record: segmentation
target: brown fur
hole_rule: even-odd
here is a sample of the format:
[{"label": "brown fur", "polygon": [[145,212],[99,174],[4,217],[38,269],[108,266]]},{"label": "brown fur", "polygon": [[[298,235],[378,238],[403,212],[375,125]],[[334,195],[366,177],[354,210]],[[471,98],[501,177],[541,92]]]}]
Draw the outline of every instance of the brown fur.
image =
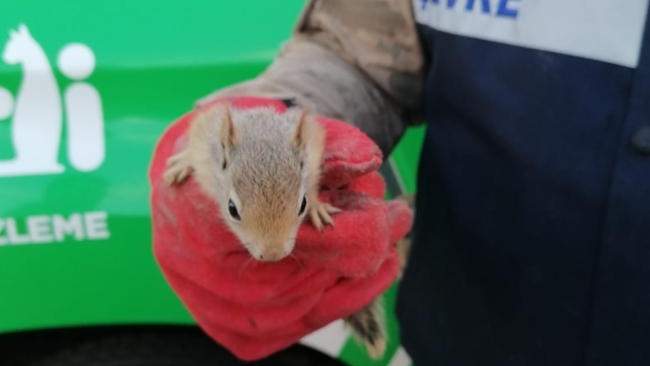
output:
[{"label": "brown fur", "polygon": [[387,343],[387,336],[386,332],[384,310],[381,302],[381,298],[377,298],[367,306],[344,319],[344,321],[351,330],[354,337],[365,344],[367,351],[371,358],[378,359],[384,356]]},{"label": "brown fur", "polygon": [[[319,201],[318,194],[325,137],[325,130],[306,110],[293,108],[281,115],[268,107],[243,110],[232,109],[228,104],[217,104],[199,113],[189,127],[187,148],[169,159],[164,178],[169,185],[178,184],[192,174],[204,191],[218,203],[228,226],[256,259],[276,261],[285,257],[292,251],[298,227],[305,216],[309,216],[313,224],[322,232],[324,223],[332,225],[331,215],[341,210]],[[233,220],[229,213],[229,200],[234,202],[241,220]],[[303,194],[307,200],[307,208],[303,215],[299,215]]]}]

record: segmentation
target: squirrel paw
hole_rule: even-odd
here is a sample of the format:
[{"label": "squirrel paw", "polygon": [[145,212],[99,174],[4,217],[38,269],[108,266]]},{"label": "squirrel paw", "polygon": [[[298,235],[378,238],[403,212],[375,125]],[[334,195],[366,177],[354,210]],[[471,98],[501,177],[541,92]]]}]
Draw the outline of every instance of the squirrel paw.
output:
[{"label": "squirrel paw", "polygon": [[164,173],[163,178],[166,184],[170,186],[181,183],[189,176],[192,171],[192,166],[187,162],[185,158],[185,154],[180,153],[170,157],[167,161],[167,168]]},{"label": "squirrel paw", "polygon": [[334,226],[333,221],[331,215],[341,212],[342,210],[328,204],[326,203],[318,202],[309,208],[309,215],[311,220],[313,224],[318,230],[322,232],[324,227],[323,222],[329,225]]}]

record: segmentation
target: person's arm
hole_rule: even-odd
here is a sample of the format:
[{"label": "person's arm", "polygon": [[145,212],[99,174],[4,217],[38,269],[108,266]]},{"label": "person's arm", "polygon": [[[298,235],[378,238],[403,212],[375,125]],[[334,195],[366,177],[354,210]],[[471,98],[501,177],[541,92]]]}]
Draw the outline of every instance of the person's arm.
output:
[{"label": "person's arm", "polygon": [[237,95],[246,95],[290,100],[309,109],[315,114],[347,122],[359,128],[378,144],[386,157],[390,153],[407,126],[419,123],[422,116],[423,55],[421,51],[410,0],[309,0],[294,30],[293,35],[267,70],[256,78],[216,91],[198,101],[196,105],[201,105],[217,97]]}]

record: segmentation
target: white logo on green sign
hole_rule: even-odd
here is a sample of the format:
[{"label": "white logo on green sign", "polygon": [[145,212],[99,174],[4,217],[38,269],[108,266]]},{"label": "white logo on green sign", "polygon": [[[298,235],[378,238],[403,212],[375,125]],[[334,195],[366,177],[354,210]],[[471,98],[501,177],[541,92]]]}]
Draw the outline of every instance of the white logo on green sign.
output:
[{"label": "white logo on green sign", "polygon": [[52,69],[45,53],[30,33],[26,26],[21,24],[17,30],[11,30],[9,39],[2,52],[2,60],[9,65],[20,65],[22,70],[22,79],[16,98],[6,89],[0,86],[0,119],[11,117],[11,134],[15,155],[12,160],[0,160],[0,176],[13,176],[59,174],[64,171],[64,166],[58,162],[58,152],[60,147],[63,123],[62,112],[65,107],[67,137],[67,157],[70,163],[75,169],[85,172],[95,170],[103,163],[105,156],[105,143],[103,113],[100,95],[93,86],[84,81],[93,73],[95,66],[95,55],[88,46],[78,43],[72,43],[62,47],[57,60],[58,67],[63,75],[75,81],[63,93],[63,100]]}]

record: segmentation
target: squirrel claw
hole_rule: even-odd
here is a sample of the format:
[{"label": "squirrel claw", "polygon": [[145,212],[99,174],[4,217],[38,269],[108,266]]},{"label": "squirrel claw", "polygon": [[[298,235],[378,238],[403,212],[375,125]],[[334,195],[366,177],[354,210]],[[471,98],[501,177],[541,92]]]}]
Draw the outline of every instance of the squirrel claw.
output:
[{"label": "squirrel claw", "polygon": [[309,209],[309,215],[313,224],[320,232],[324,232],[324,227],[323,222],[333,227],[334,225],[331,215],[338,213],[343,211],[340,209],[325,203],[318,203],[318,204]]},{"label": "squirrel claw", "polygon": [[321,232],[323,232],[323,224],[320,217],[319,212],[317,206],[313,208],[309,209],[309,214],[312,224]]},{"label": "squirrel claw", "polygon": [[167,185],[171,186],[175,184],[179,184],[187,178],[190,174],[192,170],[192,166],[184,162],[184,154],[181,153],[170,157],[167,161],[167,168],[163,175],[163,179]]}]

